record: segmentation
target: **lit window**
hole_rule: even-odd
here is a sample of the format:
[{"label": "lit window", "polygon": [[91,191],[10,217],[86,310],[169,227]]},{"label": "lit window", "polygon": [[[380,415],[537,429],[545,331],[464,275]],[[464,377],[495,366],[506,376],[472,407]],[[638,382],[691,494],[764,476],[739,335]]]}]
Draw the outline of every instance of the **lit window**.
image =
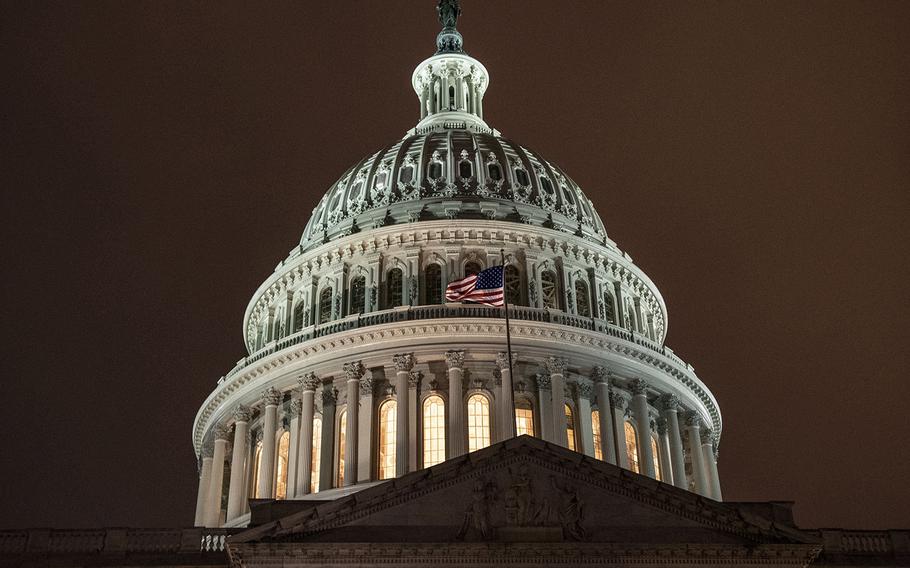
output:
[{"label": "lit window", "polygon": [[397,268],[393,268],[388,273],[387,284],[388,304],[388,308],[401,306],[403,301],[403,273],[401,269]]},{"label": "lit window", "polygon": [[634,426],[630,421],[625,421],[625,427],[626,447],[630,471],[631,470],[637,473],[640,473],[639,460],[639,455],[636,430]]},{"label": "lit window", "polygon": [[534,428],[533,411],[530,403],[525,401],[520,401],[516,403],[515,413],[516,419],[516,434],[534,436]]},{"label": "lit window", "polygon": [[474,394],[469,399],[467,403],[468,427],[468,439],[469,453],[486,447],[490,445],[491,436],[490,417],[490,405],[489,400],[486,396],[479,394]]},{"label": "lit window", "polygon": [[322,418],[318,415],[314,417],[313,426],[312,454],[311,457],[311,474],[310,489],[311,493],[315,493],[319,491],[320,462],[321,452],[322,424]]},{"label": "lit window", "polygon": [[380,406],[379,415],[379,479],[389,479],[395,477],[396,473],[396,438],[397,404],[395,400],[387,400]]},{"label": "lit window", "polygon": [[346,431],[347,414],[346,409],[341,411],[339,419],[338,447],[337,460],[338,465],[337,472],[336,487],[341,487],[344,485],[345,471],[345,453]]},{"label": "lit window", "polygon": [[443,399],[437,395],[432,395],[425,400],[423,406],[423,467],[429,467],[445,461],[445,408]]},{"label": "lit window", "polygon": [[656,437],[651,437],[651,447],[655,474],[658,481],[662,481],[663,478],[660,466],[659,457],[659,448]]},{"label": "lit window", "polygon": [[256,499],[264,497],[259,492],[259,474],[261,465],[262,449],[262,441],[256,443],[256,447],[254,455],[253,466],[252,493]]},{"label": "lit window", "polygon": [[351,280],[351,289],[350,294],[351,298],[350,307],[350,313],[355,314],[365,312],[365,276],[358,276]]},{"label": "lit window", "polygon": [[571,407],[567,404],[564,405],[565,413],[567,440],[567,445],[570,450],[576,451],[575,427],[573,413]]},{"label": "lit window", "polygon": [[558,309],[559,305],[558,300],[558,291],[557,278],[555,272],[551,271],[544,271],[541,275],[541,284],[543,307],[545,308]]},{"label": "lit window", "polygon": [[332,301],[333,291],[331,287],[328,287],[323,289],[320,295],[319,312],[319,323],[321,324],[329,322],[332,317]]},{"label": "lit window", "polygon": [[585,317],[591,317],[590,300],[588,293],[588,284],[582,280],[576,280],[575,284],[576,306],[578,315]]},{"label": "lit window", "polygon": [[593,444],[594,446],[594,455],[596,459],[603,460],[602,445],[600,422],[600,415],[598,410],[593,410],[591,419],[592,419]]},{"label": "lit window", "polygon": [[426,300],[426,304],[440,304],[443,300],[442,269],[439,264],[433,263],[428,265],[425,274]]},{"label": "lit window", "polygon": [[279,437],[276,474],[276,499],[287,499],[287,494],[288,472],[289,444],[290,432],[286,431]]}]

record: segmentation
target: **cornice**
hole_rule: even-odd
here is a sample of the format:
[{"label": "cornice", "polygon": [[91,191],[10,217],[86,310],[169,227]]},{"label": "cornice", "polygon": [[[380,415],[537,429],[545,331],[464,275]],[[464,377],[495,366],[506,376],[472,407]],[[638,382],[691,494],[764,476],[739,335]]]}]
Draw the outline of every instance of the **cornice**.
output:
[{"label": "cornice", "polygon": [[[438,354],[439,360],[444,360],[446,351],[455,343],[464,344],[467,351],[488,349],[498,353],[500,339],[505,336],[505,323],[498,320],[479,320],[468,318],[446,318],[442,319],[397,322],[344,331],[310,340],[261,357],[221,381],[199,410],[194,422],[193,443],[197,453],[213,419],[225,419],[229,409],[239,402],[249,404],[252,400],[236,400],[235,393],[250,393],[273,384],[274,379],[291,374],[296,377],[308,371],[320,372],[328,362],[340,370],[343,363],[355,357],[370,368],[370,354],[365,348],[382,353],[386,359],[379,364],[392,365],[394,354],[408,349],[419,356],[425,353]],[[722,432],[722,419],[716,400],[707,388],[690,369],[659,353],[622,339],[597,332],[552,323],[517,321],[510,324],[513,344],[521,345],[523,356],[545,358],[559,348],[559,353],[570,353],[590,359],[592,365],[604,363],[610,356],[622,358],[617,363],[638,365],[650,371],[652,385],[660,377],[666,378],[669,387],[690,395],[684,398],[690,403],[696,402],[710,416],[713,432]],[[421,338],[419,346],[414,343],[414,338]]]}]

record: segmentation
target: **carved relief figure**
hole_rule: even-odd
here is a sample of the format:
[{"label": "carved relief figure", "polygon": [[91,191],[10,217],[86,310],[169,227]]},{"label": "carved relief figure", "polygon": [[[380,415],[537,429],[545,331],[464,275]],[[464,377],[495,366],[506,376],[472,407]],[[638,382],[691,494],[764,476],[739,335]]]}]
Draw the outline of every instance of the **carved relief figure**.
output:
[{"label": "carved relief figure", "polygon": [[584,507],[578,495],[577,489],[570,481],[566,480],[564,487],[560,487],[555,477],[550,477],[551,485],[556,491],[558,500],[556,508],[556,512],[560,523],[563,529],[564,537],[569,539],[578,541],[585,540],[586,536],[585,529],[581,526],[584,516]]},{"label": "carved relief figure", "polygon": [[457,540],[463,540],[471,528],[478,532],[483,540],[490,540],[492,533],[490,522],[490,504],[496,500],[497,487],[491,479],[477,481],[474,486],[469,504],[465,512],[462,527],[456,536]]},{"label": "carved relief figure", "polygon": [[508,469],[511,476],[510,485],[505,497],[506,521],[508,525],[521,526],[535,525],[539,523],[542,512],[545,508],[545,503],[539,504],[534,500],[531,477],[528,471],[527,465],[521,464],[517,470]]}]

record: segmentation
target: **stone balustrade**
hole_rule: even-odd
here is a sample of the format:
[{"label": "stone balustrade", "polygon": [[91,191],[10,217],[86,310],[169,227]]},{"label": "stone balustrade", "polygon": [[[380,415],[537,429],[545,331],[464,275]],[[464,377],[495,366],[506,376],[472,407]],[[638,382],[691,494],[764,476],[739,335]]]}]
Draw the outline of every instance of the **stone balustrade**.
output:
[{"label": "stone balustrade", "polygon": [[219,528],[150,529],[107,528],[103,529],[75,530],[39,529],[0,531],[0,556],[20,555],[134,554],[224,553],[226,537],[238,530]]}]

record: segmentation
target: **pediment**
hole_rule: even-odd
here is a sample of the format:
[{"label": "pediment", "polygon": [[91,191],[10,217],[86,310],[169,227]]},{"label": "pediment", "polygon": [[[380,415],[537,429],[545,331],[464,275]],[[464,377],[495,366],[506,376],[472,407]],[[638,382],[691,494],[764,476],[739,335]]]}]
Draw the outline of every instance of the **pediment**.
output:
[{"label": "pediment", "polygon": [[358,492],[330,503],[324,503],[260,527],[254,527],[231,538],[232,543],[326,542],[389,543],[566,542],[659,544],[664,545],[700,543],[729,546],[808,542],[798,530],[752,515],[731,504],[720,503],[545,442],[525,435]]}]

